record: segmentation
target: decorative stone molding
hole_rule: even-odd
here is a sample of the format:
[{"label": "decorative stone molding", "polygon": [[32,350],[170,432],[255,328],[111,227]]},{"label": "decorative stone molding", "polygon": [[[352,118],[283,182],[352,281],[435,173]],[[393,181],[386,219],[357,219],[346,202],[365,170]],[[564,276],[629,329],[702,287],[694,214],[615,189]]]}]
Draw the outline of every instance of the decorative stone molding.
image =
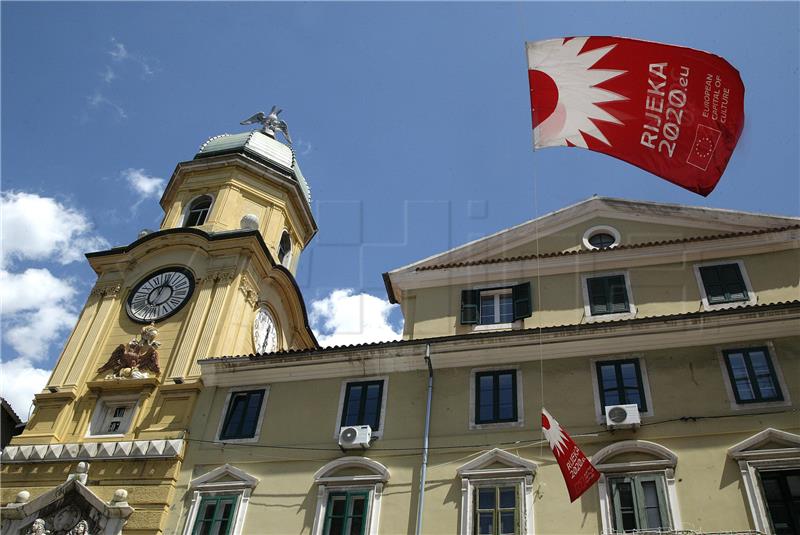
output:
[{"label": "decorative stone molding", "polygon": [[90,295],[96,295],[102,297],[116,298],[119,294],[121,290],[121,283],[111,283],[109,284],[98,284],[90,291]]},{"label": "decorative stone molding", "polygon": [[209,271],[207,275],[207,279],[227,284],[231,282],[235,276],[235,271],[231,269],[220,269],[222,270]]},{"label": "decorative stone molding", "polygon": [[254,286],[247,275],[243,274],[240,280],[239,289],[244,294],[246,302],[250,304],[254,309],[258,306],[259,301],[258,297],[258,293]]},{"label": "decorative stone molding", "polygon": [[[161,440],[89,442],[78,444],[56,444],[42,445],[8,446],[2,451],[1,459],[3,463],[21,463],[59,461],[94,460],[108,460],[182,457],[184,446],[183,439]],[[80,471],[80,464],[76,473],[69,475],[80,479],[80,474],[86,474]]]}]

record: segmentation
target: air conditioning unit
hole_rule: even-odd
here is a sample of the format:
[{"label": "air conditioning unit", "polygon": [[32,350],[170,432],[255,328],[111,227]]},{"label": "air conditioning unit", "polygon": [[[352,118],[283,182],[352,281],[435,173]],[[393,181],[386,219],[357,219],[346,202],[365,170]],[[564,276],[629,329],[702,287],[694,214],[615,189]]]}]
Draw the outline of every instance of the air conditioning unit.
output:
[{"label": "air conditioning unit", "polygon": [[342,427],[340,431],[338,443],[342,449],[356,449],[358,448],[365,449],[369,447],[372,436],[372,428],[368,425],[360,425],[358,426],[352,426]]},{"label": "air conditioning unit", "polygon": [[605,407],[606,422],[608,429],[615,429],[634,428],[639,427],[641,422],[639,410],[637,404],[625,404],[623,405],[610,405]]}]

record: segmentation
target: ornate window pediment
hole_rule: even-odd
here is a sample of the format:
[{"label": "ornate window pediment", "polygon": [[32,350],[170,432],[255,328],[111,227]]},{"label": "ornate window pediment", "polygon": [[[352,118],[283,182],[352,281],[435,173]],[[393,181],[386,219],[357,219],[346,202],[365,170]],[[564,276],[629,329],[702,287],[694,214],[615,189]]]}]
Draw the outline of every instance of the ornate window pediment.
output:
[{"label": "ornate window pediment", "polygon": [[[218,506],[228,506],[233,507],[234,512],[231,518],[224,520],[225,533],[236,535],[243,533],[247,508],[252,492],[259,483],[259,479],[232,465],[225,464],[191,480],[189,488],[192,497],[185,527],[184,534],[189,535],[195,531],[195,524],[209,518],[216,518],[211,512]],[[222,529],[219,525],[215,527]]]},{"label": "ornate window pediment", "polygon": [[[480,516],[484,514],[493,516],[506,515],[513,515],[513,522],[518,526],[520,535],[529,535],[533,533],[534,524],[533,517],[533,479],[537,470],[536,463],[495,447],[458,468],[457,473],[461,480],[461,508],[460,535],[469,535],[474,534]],[[499,496],[508,495],[511,499],[507,509],[500,511],[482,511],[479,496]]]},{"label": "ornate window pediment", "polygon": [[736,444],[728,449],[728,457],[738,462],[744,488],[754,528],[761,532],[771,534],[775,532],[770,517],[770,503],[764,491],[764,479],[784,477],[800,469],[800,435],[795,434],[773,428],[768,428]]},{"label": "ornate window pediment", "polygon": [[2,534],[25,535],[32,533],[81,533],[81,527],[84,535],[118,535],[134,510],[125,500],[127,495],[124,491],[118,491],[115,495],[120,501],[105,502],[101,499],[77,479],[71,479],[30,501],[20,501],[21,492],[18,498],[18,502],[2,507]]},{"label": "ornate window pediment", "polygon": [[312,535],[325,535],[327,530],[331,530],[331,512],[335,502],[345,505],[346,510],[357,500],[364,504],[361,514],[366,535],[377,535],[378,531],[383,488],[390,476],[388,469],[382,464],[366,457],[354,456],[346,456],[332,461],[321,467],[313,476],[314,482],[318,485],[317,502]]}]

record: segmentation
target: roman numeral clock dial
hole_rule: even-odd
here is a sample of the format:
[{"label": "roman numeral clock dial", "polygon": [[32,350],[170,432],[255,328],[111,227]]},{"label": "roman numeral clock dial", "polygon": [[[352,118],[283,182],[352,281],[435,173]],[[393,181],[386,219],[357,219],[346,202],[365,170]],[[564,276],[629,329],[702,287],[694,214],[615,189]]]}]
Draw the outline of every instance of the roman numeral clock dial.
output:
[{"label": "roman numeral clock dial", "polygon": [[160,270],[149,275],[135,286],[129,295],[126,305],[127,312],[130,318],[139,323],[147,323],[162,320],[178,312],[188,301],[194,291],[194,277],[192,273],[184,268],[173,267]]}]

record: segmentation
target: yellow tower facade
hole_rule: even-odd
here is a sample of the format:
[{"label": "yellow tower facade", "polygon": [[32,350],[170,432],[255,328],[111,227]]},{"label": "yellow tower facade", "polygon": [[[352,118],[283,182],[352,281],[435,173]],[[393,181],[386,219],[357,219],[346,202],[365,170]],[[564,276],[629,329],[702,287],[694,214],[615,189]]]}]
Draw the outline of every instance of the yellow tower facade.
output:
[{"label": "yellow tower facade", "polygon": [[301,253],[317,230],[310,206],[310,192],[289,145],[280,142],[266,123],[264,130],[212,137],[203,144],[195,158],[178,164],[160,201],[165,213],[160,230],[143,232],[129,245],[86,255],[98,278],[43,392],[36,395],[35,408],[26,430],[2,452],[2,533],[26,534],[42,527],[54,533],[69,533],[81,526],[89,533],[146,533],[161,533],[184,453],[194,402],[202,388],[198,359],[221,354],[247,354],[317,347],[294,276]]}]

